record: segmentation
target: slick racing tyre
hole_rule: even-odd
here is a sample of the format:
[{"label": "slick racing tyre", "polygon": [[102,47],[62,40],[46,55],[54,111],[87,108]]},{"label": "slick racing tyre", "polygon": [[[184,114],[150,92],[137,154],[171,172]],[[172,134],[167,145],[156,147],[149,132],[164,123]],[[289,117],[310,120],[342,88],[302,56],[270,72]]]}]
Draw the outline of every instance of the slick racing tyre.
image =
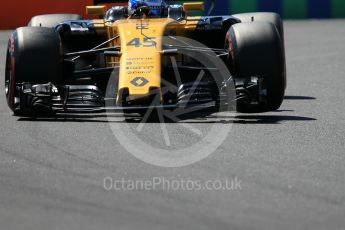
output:
[{"label": "slick racing tyre", "polygon": [[237,109],[240,112],[249,112],[247,113],[273,111],[278,109],[281,106],[284,96],[286,84],[285,61],[284,46],[276,26],[271,23],[265,22],[249,22],[247,23],[239,23],[232,26],[229,31],[227,41],[229,49],[230,55],[231,68],[235,78],[248,79],[254,76],[259,76],[263,78],[263,86],[266,92],[265,95],[265,103],[252,104],[244,102],[238,102]]},{"label": "slick racing tyre", "polygon": [[8,104],[15,115],[28,115],[34,112],[27,108],[24,110],[23,102],[20,102],[21,87],[22,83],[38,84],[57,83],[61,80],[62,64],[62,56],[60,46],[60,35],[51,28],[31,27],[22,27],[13,32],[9,40],[7,52],[5,78],[5,91]]},{"label": "slick racing tyre", "polygon": [[28,24],[28,27],[52,27],[64,21],[69,20],[82,20],[82,18],[80,15],[74,14],[49,14],[45,15],[39,15],[32,18]]},{"label": "slick racing tyre", "polygon": [[248,13],[236,14],[232,16],[238,19],[243,23],[255,21],[253,22],[267,22],[272,23],[276,27],[279,32],[282,41],[284,41],[284,29],[282,20],[280,16],[276,13],[261,12],[263,13]]},{"label": "slick racing tyre", "polygon": [[[242,23],[246,22],[250,22],[254,21],[255,22],[268,22],[274,24],[277,29],[279,33],[282,42],[284,54],[285,57],[285,44],[284,27],[283,22],[279,14],[270,12],[257,12],[253,13],[245,13],[232,15],[236,18],[239,19]],[[284,61],[284,70],[286,74],[286,64]],[[286,87],[286,75],[285,77],[285,89]]]}]

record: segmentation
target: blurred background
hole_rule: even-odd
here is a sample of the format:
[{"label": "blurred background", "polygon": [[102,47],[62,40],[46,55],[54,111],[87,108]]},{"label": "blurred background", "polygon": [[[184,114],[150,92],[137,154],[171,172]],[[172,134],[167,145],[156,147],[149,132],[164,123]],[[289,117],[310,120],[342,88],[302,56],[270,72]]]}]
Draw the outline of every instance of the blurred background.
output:
[{"label": "blurred background", "polygon": [[[213,12],[214,15],[239,13],[244,12],[263,11],[276,12],[286,19],[322,18],[345,18],[345,0],[218,0],[218,4]],[[85,5],[93,5],[93,0],[38,0],[30,1],[30,3],[19,0],[13,0],[11,1],[3,1],[0,8],[0,29],[13,29],[20,26],[25,26],[32,16],[41,14],[60,13],[76,13],[85,16]],[[207,7],[210,5],[210,3],[206,3]]]}]

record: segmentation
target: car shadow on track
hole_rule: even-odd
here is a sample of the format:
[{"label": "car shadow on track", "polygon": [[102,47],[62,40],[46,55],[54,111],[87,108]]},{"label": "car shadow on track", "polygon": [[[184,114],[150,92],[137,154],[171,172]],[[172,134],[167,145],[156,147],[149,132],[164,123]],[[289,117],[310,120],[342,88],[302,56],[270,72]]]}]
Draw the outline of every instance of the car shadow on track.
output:
[{"label": "car shadow on track", "polygon": [[63,123],[65,122],[96,123],[104,123],[113,122],[109,119],[117,119],[121,120],[124,116],[120,114],[113,115],[101,114],[60,114],[58,115],[53,116],[35,117],[22,117],[18,118],[18,121],[22,121],[23,122],[27,121],[34,122],[59,122]]},{"label": "car shadow on track", "polygon": [[314,121],[318,120],[314,118],[300,116],[280,115],[238,115],[240,116],[236,116],[236,121],[233,122],[236,124],[279,124],[283,122],[292,121],[300,121],[304,122],[309,121]]},{"label": "car shadow on track", "polygon": [[286,96],[285,95],[284,100],[316,100],[316,99],[315,97],[307,96],[301,96],[291,95],[287,95],[289,96]]},{"label": "car shadow on track", "polygon": [[[233,114],[235,115],[223,116],[212,115],[204,117],[197,117],[185,119],[179,119],[178,122],[170,120],[165,120],[164,123],[179,123],[222,124],[279,124],[283,122],[296,121],[308,122],[309,121],[316,121],[317,119],[313,118],[300,116],[290,115],[278,115],[272,114],[268,115],[260,114]],[[111,115],[103,114],[81,115],[75,115],[69,114],[67,115],[62,115],[53,117],[23,118],[19,118],[18,121],[43,122],[58,122],[65,123],[63,122],[94,123],[141,123],[143,119],[139,116],[129,116],[125,117],[120,114]],[[160,123],[159,120],[149,120],[144,123]],[[282,111],[276,111],[279,112],[284,112]]]}]

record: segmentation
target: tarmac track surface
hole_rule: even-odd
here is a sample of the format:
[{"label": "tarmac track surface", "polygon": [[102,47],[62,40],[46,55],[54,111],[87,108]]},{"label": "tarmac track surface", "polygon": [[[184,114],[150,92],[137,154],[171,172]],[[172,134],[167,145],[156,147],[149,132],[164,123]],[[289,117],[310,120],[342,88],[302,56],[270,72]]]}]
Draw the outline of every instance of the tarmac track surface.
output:
[{"label": "tarmac track surface", "polygon": [[[64,120],[30,120],[12,117],[2,92],[0,102],[0,230],[41,229],[71,230],[118,229],[122,230],[149,229],[196,229],[321,229],[345,229],[345,161],[344,157],[345,135],[345,21],[340,20],[324,21],[285,21],[288,80],[285,102],[279,111],[265,114],[238,114],[231,119],[234,123],[230,132],[223,144],[209,157],[191,166],[179,168],[163,168],[144,163],[127,152],[114,137],[106,118],[101,116],[91,117],[87,116]],[[234,191],[168,191],[161,189],[150,191],[108,191],[102,187],[104,177],[150,180],[154,177],[162,177],[167,180],[184,179],[200,180],[227,179],[239,178],[242,189]],[[0,32],[1,76],[0,91],[4,92],[4,64],[7,41],[10,32]],[[169,136],[179,135],[179,124],[168,124],[172,131]],[[149,123],[146,135],[154,137],[153,129],[161,124]],[[212,124],[205,122],[199,125],[206,129]],[[124,118],[115,117],[120,123]]]}]

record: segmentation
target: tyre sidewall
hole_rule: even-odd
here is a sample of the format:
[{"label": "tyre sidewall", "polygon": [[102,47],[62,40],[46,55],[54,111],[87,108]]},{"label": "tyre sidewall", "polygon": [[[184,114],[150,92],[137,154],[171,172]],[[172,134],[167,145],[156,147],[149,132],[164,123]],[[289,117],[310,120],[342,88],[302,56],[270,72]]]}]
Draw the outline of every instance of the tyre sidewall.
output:
[{"label": "tyre sidewall", "polygon": [[16,64],[18,59],[16,55],[16,51],[18,48],[18,36],[17,31],[16,31],[12,33],[8,42],[7,54],[6,59],[5,84],[7,80],[9,80],[8,89],[7,95],[5,91],[5,93],[8,105],[11,110],[14,111],[14,103],[15,97],[17,94],[16,85],[17,81],[16,76]]}]

